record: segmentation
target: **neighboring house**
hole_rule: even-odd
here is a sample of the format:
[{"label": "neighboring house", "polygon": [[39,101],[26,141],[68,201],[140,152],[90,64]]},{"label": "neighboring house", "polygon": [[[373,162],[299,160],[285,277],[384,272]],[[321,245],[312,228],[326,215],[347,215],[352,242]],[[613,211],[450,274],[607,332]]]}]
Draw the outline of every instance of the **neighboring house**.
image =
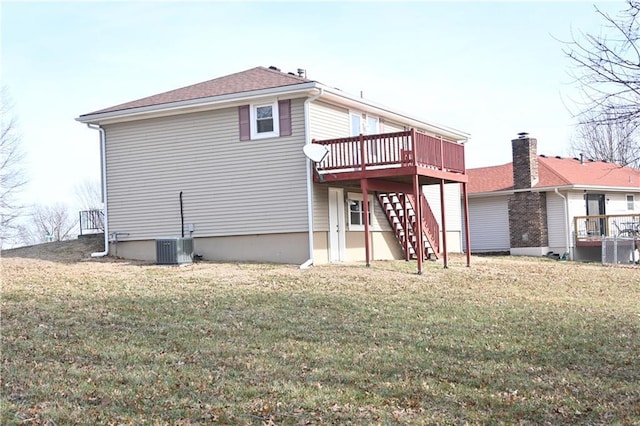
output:
[{"label": "neighboring house", "polygon": [[[186,234],[195,238],[196,252],[208,260],[261,261],[303,264],[380,259],[417,258],[420,271],[423,257],[414,254],[436,255],[461,249],[459,187],[465,193],[466,180],[463,143],[469,135],[449,128],[427,123],[292,73],[284,73],[274,67],[260,67],[82,115],[77,120],[101,131],[108,234],[112,243],[117,241],[117,255],[128,258],[155,260],[155,239]],[[323,161],[313,165],[303,154],[303,147],[313,142],[328,148],[328,155]],[[438,218],[434,216],[420,190],[427,185],[435,185],[425,191],[435,201]],[[441,198],[446,206],[441,214]]]},{"label": "neighboring house", "polygon": [[574,260],[598,260],[601,255],[601,236],[640,236],[640,170],[620,166],[616,164],[579,158],[551,157],[537,154],[537,140],[521,133],[519,138],[512,140],[513,163],[466,170],[469,177],[469,204],[471,252],[509,252],[515,255],[547,255],[550,251],[562,256],[566,252]]}]

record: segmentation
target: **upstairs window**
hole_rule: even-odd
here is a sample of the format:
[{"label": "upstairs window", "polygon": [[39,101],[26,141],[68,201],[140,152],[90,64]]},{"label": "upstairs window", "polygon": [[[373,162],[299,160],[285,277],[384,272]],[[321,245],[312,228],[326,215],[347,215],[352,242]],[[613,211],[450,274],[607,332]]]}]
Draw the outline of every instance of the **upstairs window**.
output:
[{"label": "upstairs window", "polygon": [[264,106],[256,106],[256,129],[257,133],[266,133],[273,132],[274,128],[273,105],[268,105]]},{"label": "upstairs window", "polygon": [[635,210],[635,198],[633,194],[629,194],[631,195],[626,195],[627,206],[627,210]]},{"label": "upstairs window", "polygon": [[239,106],[239,138],[241,141],[286,136],[292,135],[291,115],[291,100],[282,100],[265,103],[259,103],[248,105]]},{"label": "upstairs window", "polygon": [[251,121],[251,139],[256,139],[279,136],[279,122],[277,102],[276,102],[268,104],[259,104],[251,106],[251,113],[250,117]]},{"label": "upstairs window", "polygon": [[379,118],[363,113],[355,111],[350,111],[350,126],[351,136],[357,136],[361,133],[365,135],[368,135],[380,133],[380,122]]},{"label": "upstairs window", "polygon": [[367,116],[367,129],[366,127],[367,134],[376,134],[380,133],[379,128],[379,120],[377,117]]},{"label": "upstairs window", "polygon": [[357,136],[361,133],[363,133],[362,114],[360,113],[353,113],[353,111],[350,115],[351,121],[350,126],[351,132],[351,136]]}]

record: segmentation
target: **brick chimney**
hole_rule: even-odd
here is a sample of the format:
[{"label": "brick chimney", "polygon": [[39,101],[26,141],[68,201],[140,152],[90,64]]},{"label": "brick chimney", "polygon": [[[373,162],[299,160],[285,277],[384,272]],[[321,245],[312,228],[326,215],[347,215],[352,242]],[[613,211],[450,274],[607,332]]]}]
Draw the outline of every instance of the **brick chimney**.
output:
[{"label": "brick chimney", "polygon": [[537,145],[537,139],[529,137],[528,133],[522,132],[518,134],[518,138],[512,140],[513,175],[514,189],[525,189],[533,187],[538,181],[538,168]]},{"label": "brick chimney", "polygon": [[525,248],[537,248],[541,252],[548,248],[548,238],[546,192],[534,192],[530,189],[537,184],[539,178],[538,171],[537,140],[529,137],[528,133],[519,133],[517,139],[512,140],[514,194],[510,196],[508,203],[511,250],[514,254],[514,249]]}]

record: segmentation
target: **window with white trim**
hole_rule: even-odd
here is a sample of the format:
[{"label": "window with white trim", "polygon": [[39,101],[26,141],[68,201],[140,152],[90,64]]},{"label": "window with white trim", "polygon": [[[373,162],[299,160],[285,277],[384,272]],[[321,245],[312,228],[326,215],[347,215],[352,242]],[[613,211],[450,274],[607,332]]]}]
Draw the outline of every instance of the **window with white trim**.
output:
[{"label": "window with white trim", "polygon": [[365,135],[374,134],[379,133],[380,126],[379,125],[379,118],[374,116],[369,115],[358,111],[350,111],[350,128],[351,136],[357,136],[361,133]]},{"label": "window with white trim", "polygon": [[[356,200],[348,199],[349,209],[349,223],[350,227],[354,226],[360,226],[364,227],[364,206],[362,200]],[[369,222],[371,222],[371,217],[370,204],[369,207]]]},{"label": "window with white trim", "polygon": [[364,133],[362,122],[363,124],[362,118],[363,114],[359,112],[351,112],[350,115],[350,130],[351,136],[357,136],[361,133]]},{"label": "window with white trim", "polygon": [[[362,193],[353,193],[349,192],[347,195],[347,201],[348,229],[351,231],[364,231],[364,205]],[[373,196],[369,195],[368,209],[370,230],[378,230],[379,228],[373,212],[374,207]]]},{"label": "window with white trim", "polygon": [[629,194],[627,195],[626,196],[627,206],[627,210],[635,210],[635,197],[633,194]]},{"label": "window with white trim", "polygon": [[367,116],[367,124],[366,133],[369,134],[378,134],[379,132],[379,119],[376,117],[371,116]]},{"label": "window with white trim", "polygon": [[262,104],[252,104],[250,110],[251,139],[256,139],[272,137],[279,137],[279,116],[278,105],[277,101],[272,103]]}]

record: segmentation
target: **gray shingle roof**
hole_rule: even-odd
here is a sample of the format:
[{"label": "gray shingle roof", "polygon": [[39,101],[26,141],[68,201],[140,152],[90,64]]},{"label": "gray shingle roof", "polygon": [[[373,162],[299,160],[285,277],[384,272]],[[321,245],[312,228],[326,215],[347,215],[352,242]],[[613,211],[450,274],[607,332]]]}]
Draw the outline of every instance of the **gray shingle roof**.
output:
[{"label": "gray shingle roof", "polygon": [[159,105],[210,97],[284,86],[306,83],[312,81],[305,78],[264,67],[257,67],[251,69],[162,93],[85,114],[83,116],[125,110],[134,108]]}]

